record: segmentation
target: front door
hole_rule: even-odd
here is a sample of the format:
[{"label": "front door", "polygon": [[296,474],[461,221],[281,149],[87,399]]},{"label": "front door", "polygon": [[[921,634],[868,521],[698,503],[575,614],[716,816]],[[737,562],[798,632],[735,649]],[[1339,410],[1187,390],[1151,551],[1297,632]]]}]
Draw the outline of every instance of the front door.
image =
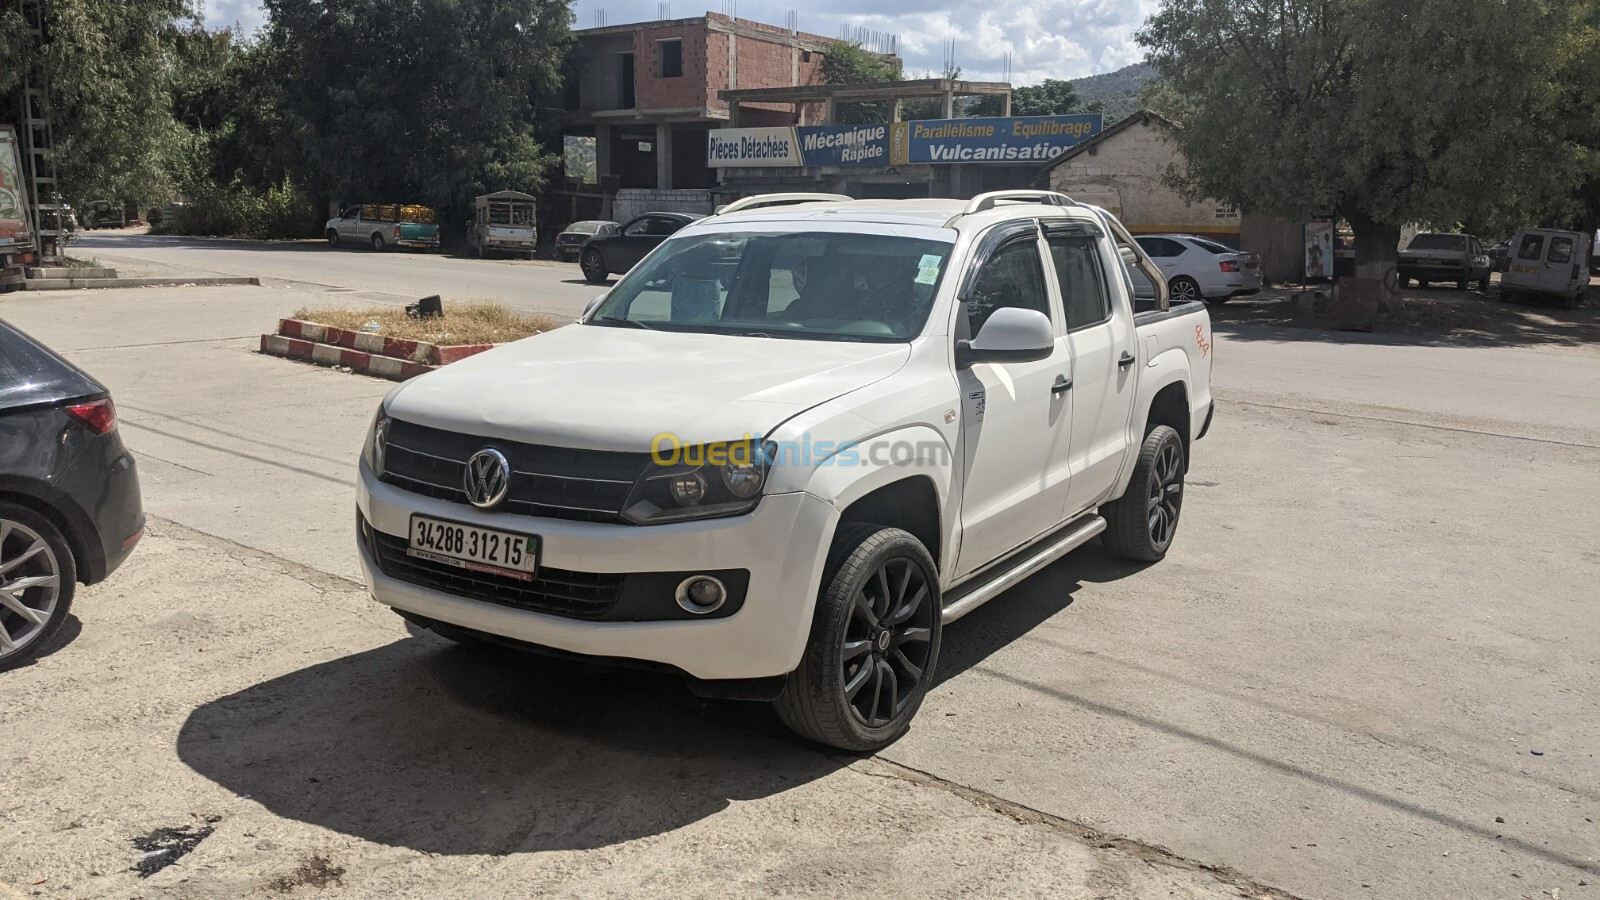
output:
[{"label": "front door", "polygon": [[1059,525],[1069,484],[1069,447],[1073,400],[1071,358],[1059,301],[1048,288],[1038,227],[1031,221],[1020,231],[1012,225],[982,264],[956,315],[965,315],[965,329],[958,321],[957,332],[976,336],[995,309],[1009,306],[1039,311],[1050,318],[1057,334],[1053,354],[1044,360],[1020,363],[980,363],[958,373],[963,405],[964,485],[961,506],[962,535],[956,575],[968,574]]},{"label": "front door", "polygon": [[360,240],[359,232],[361,207],[357,206],[345,210],[341,217],[338,230],[342,239],[347,240]]},{"label": "front door", "polygon": [[626,272],[636,264],[652,249],[660,243],[661,239],[653,235],[655,216],[645,215],[628,222],[619,236],[607,242],[607,263],[609,268],[618,273]]},{"label": "front door", "polygon": [[1136,340],[1130,303],[1114,302],[1113,291],[1124,291],[1123,282],[1107,273],[1101,261],[1117,252],[1106,237],[1086,232],[1081,226],[1060,224],[1047,230],[1047,243],[1065,314],[1073,380],[1070,431],[1071,477],[1062,519],[1071,518],[1100,502],[1116,484],[1127,447],[1137,379]]}]

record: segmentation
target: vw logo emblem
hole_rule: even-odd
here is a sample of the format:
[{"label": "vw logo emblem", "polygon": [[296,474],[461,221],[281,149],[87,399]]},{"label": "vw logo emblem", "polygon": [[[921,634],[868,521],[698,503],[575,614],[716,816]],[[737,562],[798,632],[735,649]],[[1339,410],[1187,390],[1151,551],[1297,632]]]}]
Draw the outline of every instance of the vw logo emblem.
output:
[{"label": "vw logo emblem", "polygon": [[508,489],[511,470],[508,460],[499,450],[486,447],[476,452],[467,461],[464,476],[464,486],[467,498],[474,506],[486,509],[496,506],[505,498]]}]

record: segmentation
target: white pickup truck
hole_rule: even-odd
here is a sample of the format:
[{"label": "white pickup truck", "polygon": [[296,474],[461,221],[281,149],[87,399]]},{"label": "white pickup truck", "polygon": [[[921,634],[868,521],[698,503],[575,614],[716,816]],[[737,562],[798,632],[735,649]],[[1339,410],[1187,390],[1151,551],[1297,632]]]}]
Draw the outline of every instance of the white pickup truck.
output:
[{"label": "white pickup truck", "polygon": [[1191,447],[1211,423],[1211,326],[1203,304],[1135,300],[1128,264],[1166,283],[1115,217],[1062,195],[1028,190],[955,200],[813,201],[791,195],[751,198],[676,232],[569,326],[479,355],[397,386],[378,410],[362,455],[358,493],[360,562],[372,595],[414,623],[465,644],[493,642],[681,673],[700,695],[774,701],[783,721],[805,737],[854,752],[881,748],[904,733],[936,675],[942,628],[1098,534],[1109,551],[1141,561],[1160,560],[1175,537]]}]

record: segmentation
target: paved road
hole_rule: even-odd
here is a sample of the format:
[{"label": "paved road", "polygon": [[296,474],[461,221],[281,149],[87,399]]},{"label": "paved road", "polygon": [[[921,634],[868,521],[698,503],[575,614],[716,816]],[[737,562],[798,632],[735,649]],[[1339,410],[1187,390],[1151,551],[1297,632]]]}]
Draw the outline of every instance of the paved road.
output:
[{"label": "paved road", "polygon": [[[301,850],[333,846],[351,884],[376,895],[401,872],[498,890],[479,854],[502,854],[520,893],[617,863],[619,873],[773,887],[746,870],[719,869],[714,847],[755,854],[792,894],[871,888],[862,857],[824,837],[828,804],[885,803],[852,778],[877,766],[1027,822],[1081,824],[1310,897],[1595,896],[1600,873],[1600,641],[1593,602],[1600,566],[1592,529],[1600,485],[1600,355],[1562,347],[1441,347],[1304,332],[1230,329],[1217,338],[1218,423],[1197,451],[1180,543],[1163,564],[1139,570],[1087,547],[950,629],[939,683],[911,734],[869,765],[791,750],[760,707],[697,705],[654,683],[623,679],[580,690],[581,704],[545,704],[503,687],[550,677],[527,669],[478,666],[404,633],[334,577],[350,575],[353,454],[384,383],[252,355],[253,333],[317,290],[300,281],[278,287],[92,292],[3,298],[0,314],[55,344],[114,387],[143,470],[150,511],[176,524],[152,541],[145,570],[84,593],[81,637],[26,673],[30,686],[97,682],[88,661],[112,661],[133,715],[98,706],[54,741],[78,758],[126,752],[134,774],[178,772],[176,799],[115,780],[69,782],[31,796],[13,846],[41,846],[92,798],[122,798],[80,845],[101,850],[115,827],[165,824],[184,810],[234,808],[238,794],[257,796],[237,830]],[[861,838],[900,860],[920,853],[907,831],[947,831],[962,813],[942,806],[924,815],[893,804]],[[245,887],[264,865],[241,838],[182,872],[212,894]],[[966,862],[998,878],[988,858],[957,858],[981,833],[950,831],[950,866],[893,869],[934,892],[964,889],[932,876]],[[206,671],[222,653],[219,683],[172,689],[174,657]],[[460,759],[452,728],[478,759],[434,790],[439,755]],[[523,771],[508,748],[553,745],[560,765]],[[1024,857],[1036,846],[1010,829],[986,835]],[[606,804],[582,805],[551,784],[588,785]],[[1101,895],[1166,896],[1167,889],[1130,881]],[[279,572],[310,592],[248,577],[238,568]],[[809,832],[779,827],[788,815],[820,818]],[[30,729],[58,714],[30,700]],[[731,752],[761,760],[715,774]],[[157,739],[114,738],[147,721]],[[128,620],[155,598],[171,613]],[[607,815],[607,804],[642,813],[632,824]],[[477,786],[481,805],[443,802]],[[433,724],[412,715],[416,703],[442,711]],[[0,757],[29,755],[0,739]],[[128,659],[160,658],[149,674]],[[651,786],[664,773],[679,794]],[[1039,890],[1024,880],[997,892]]]},{"label": "paved road", "polygon": [[315,294],[328,294],[327,303],[352,301],[332,295],[353,292],[358,298],[394,304],[437,293],[447,299],[489,298],[503,301],[514,308],[547,313],[563,319],[576,317],[588,301],[605,288],[585,284],[575,264],[540,261],[464,258],[432,253],[376,252],[351,246],[334,249],[321,242],[264,242],[153,236],[130,230],[89,232],[72,247],[78,257],[91,257],[136,274],[182,275],[183,271],[255,276],[272,285]]}]

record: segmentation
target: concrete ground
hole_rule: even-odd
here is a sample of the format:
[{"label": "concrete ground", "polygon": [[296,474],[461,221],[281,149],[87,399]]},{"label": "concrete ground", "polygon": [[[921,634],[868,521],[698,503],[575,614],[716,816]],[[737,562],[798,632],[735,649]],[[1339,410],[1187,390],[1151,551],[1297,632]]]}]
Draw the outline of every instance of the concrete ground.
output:
[{"label": "concrete ground", "polygon": [[[280,286],[84,292],[0,297],[0,316],[52,343],[112,387],[143,477],[153,534],[116,578],[81,593],[64,643],[37,664],[1,677],[0,756],[16,789],[0,795],[0,896],[217,896],[292,890],[369,896],[690,893],[1138,896],[1600,897],[1600,676],[1594,507],[1600,496],[1600,351],[1570,344],[1462,345],[1237,326],[1218,330],[1216,426],[1196,450],[1180,541],[1164,562],[1141,570],[1086,547],[949,629],[938,684],[908,736],[874,760],[851,760],[795,744],[762,706],[695,701],[674,682],[498,655],[483,659],[406,631],[354,585],[350,485],[359,438],[387,384],[252,354],[255,334],[339,276],[342,254],[313,250]],[[181,847],[209,827],[190,854],[144,881],[128,870],[149,847]],[[532,304],[559,291],[563,270],[522,264]]]}]

